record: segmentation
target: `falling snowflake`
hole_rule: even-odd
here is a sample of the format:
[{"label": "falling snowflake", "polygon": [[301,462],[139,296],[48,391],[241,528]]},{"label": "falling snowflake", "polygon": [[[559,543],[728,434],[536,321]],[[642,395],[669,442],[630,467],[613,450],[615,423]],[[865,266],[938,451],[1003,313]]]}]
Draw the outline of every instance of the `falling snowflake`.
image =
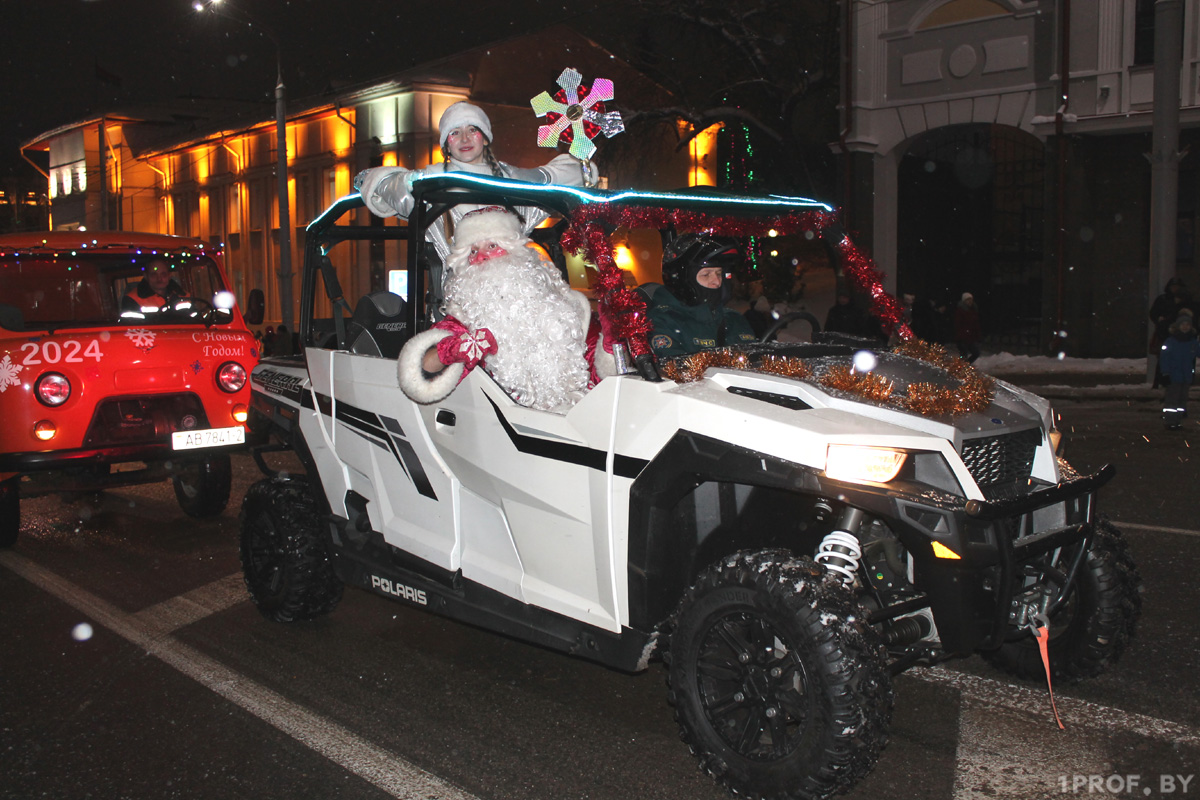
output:
[{"label": "falling snowflake", "polygon": [[615,97],[613,81],[597,77],[590,89],[582,84],[582,74],[571,68],[566,68],[556,81],[562,89],[553,97],[546,91],[531,99],[531,106],[538,116],[545,116],[549,124],[538,127],[538,145],[544,147],[554,147],[560,140],[570,145],[569,153],[582,160],[588,160],[597,148],[591,139],[602,133],[609,139],[625,129],[618,111],[607,112],[602,101],[611,100]]},{"label": "falling snowflake", "polygon": [[198,374],[203,368],[202,364],[198,359],[189,365],[193,370],[194,374]]},{"label": "falling snowflake", "polygon": [[16,386],[20,384],[18,373],[24,369],[24,366],[13,362],[7,353],[0,362],[0,393],[4,392],[11,386]]},{"label": "falling snowflake", "polygon": [[149,352],[154,347],[156,333],[147,329],[130,329],[125,332],[125,336],[129,338],[135,347],[137,347],[145,352]]}]

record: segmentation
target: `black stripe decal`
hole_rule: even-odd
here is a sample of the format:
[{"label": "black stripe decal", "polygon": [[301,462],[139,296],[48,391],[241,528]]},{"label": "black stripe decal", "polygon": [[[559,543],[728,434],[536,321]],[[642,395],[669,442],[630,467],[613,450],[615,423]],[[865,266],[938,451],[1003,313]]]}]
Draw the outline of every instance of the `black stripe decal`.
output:
[{"label": "black stripe decal", "polygon": [[[492,406],[500,423],[513,444],[519,452],[562,462],[576,464],[603,472],[606,468],[607,452],[576,444],[548,440],[519,434],[505,418],[498,406],[491,398],[485,395]],[[617,454],[614,459],[614,474],[631,479],[636,477],[649,462],[645,460]]]},{"label": "black stripe decal", "polygon": [[[397,420],[380,417],[372,412],[338,401],[336,419],[382,448],[388,449],[421,495],[437,500],[437,496],[415,450],[410,443],[395,433],[389,434],[389,430],[403,434]],[[324,415],[329,416],[333,404],[330,396],[316,392],[318,405]]]}]

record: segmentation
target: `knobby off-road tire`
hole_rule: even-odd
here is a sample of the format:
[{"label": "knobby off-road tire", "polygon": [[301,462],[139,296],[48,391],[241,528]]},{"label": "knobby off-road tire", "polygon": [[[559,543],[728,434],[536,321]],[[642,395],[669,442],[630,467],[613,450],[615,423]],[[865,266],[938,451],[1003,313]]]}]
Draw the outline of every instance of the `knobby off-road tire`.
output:
[{"label": "knobby off-road tire", "polygon": [[[1134,633],[1141,610],[1141,580],[1124,536],[1104,518],[1097,523],[1087,558],[1072,583],[1067,601],[1050,619],[1050,637],[1048,652],[1052,679],[1071,681],[1097,676],[1117,661]],[[985,658],[1000,669],[1025,679],[1045,681],[1045,672],[1036,641],[1031,635],[984,654]]]},{"label": "knobby off-road tire", "polygon": [[206,518],[218,515],[227,507],[231,489],[231,462],[228,454],[219,454],[206,457],[202,460],[179,465],[173,477],[173,484],[178,503],[186,514],[195,518]]},{"label": "knobby off-road tire", "polygon": [[807,558],[796,559],[785,551],[740,552],[707,569],[686,593],[668,627],[664,657],[668,667],[669,696],[682,736],[705,771],[736,794],[757,798],[823,798],[848,788],[871,770],[886,742],[893,701],[886,652],[874,630],[865,624],[866,614],[843,585]]},{"label": "knobby off-road tire", "polygon": [[20,524],[19,495],[20,476],[14,476],[0,482],[0,548],[11,548],[15,543],[18,537]]},{"label": "knobby off-road tire", "polygon": [[321,523],[312,491],[306,481],[293,478],[261,480],[250,487],[242,504],[240,551],[245,584],[256,606],[265,617],[278,623],[309,620],[332,611],[342,598],[343,586],[333,570],[325,540],[321,534]]}]

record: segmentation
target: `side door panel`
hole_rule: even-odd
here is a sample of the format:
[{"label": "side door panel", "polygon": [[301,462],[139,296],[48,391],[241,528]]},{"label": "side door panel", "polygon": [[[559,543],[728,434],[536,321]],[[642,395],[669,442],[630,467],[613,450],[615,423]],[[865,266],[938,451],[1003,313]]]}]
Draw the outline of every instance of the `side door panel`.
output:
[{"label": "side door panel", "polygon": [[[484,371],[476,369],[446,399],[421,410],[434,447],[462,483],[464,496],[469,491],[474,509],[468,518],[465,501],[461,532],[464,576],[501,590],[507,575],[519,569],[521,576],[519,599],[610,630],[617,628],[606,502],[596,503],[597,496],[603,500],[608,482],[608,443],[611,439],[611,406],[585,399],[567,414],[532,410],[515,404]],[[588,421],[581,428],[574,420]]]},{"label": "side door panel", "polygon": [[351,490],[365,497],[372,528],[381,532],[388,543],[447,570],[459,568],[459,549],[455,511],[457,489],[454,477],[432,450],[417,407],[398,387],[395,360],[310,348],[308,362],[323,431],[319,432],[341,467],[342,485],[333,485],[322,472],[332,510],[346,516],[345,492]]}]

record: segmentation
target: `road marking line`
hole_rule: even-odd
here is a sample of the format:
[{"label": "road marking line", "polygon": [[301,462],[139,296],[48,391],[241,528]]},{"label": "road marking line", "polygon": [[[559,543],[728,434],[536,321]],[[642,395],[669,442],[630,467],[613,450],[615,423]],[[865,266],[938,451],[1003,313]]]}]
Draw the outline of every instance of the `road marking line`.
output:
[{"label": "road marking line", "polygon": [[164,636],[178,629],[225,610],[249,599],[241,573],[234,573],[206,585],[151,606],[132,615],[132,619],[145,626],[157,635]]},{"label": "road marking line", "polygon": [[[1113,768],[1107,757],[1103,731],[1083,732],[1071,727],[1069,736],[1054,736],[1058,732],[1052,721],[1042,714],[996,707],[990,702],[964,695],[960,703],[953,800],[1019,800],[1023,798],[1045,798],[1060,794],[1062,776],[1082,774],[1112,774]],[[1042,735],[1030,735],[1048,727],[1054,730]]]},{"label": "road marking line", "polygon": [[[1200,729],[1184,724],[1161,719],[1066,696],[1056,695],[1059,711],[1067,728],[1096,728],[1125,731],[1148,738],[1158,739],[1190,745],[1200,745]],[[943,667],[914,667],[903,674],[931,683],[957,689],[967,696],[1001,708],[1028,713],[1032,710],[1044,709],[1048,728],[1055,728],[1047,693],[1018,685],[949,670]]]},{"label": "road marking line", "polygon": [[1136,530],[1153,531],[1177,534],[1196,537],[1200,537],[1200,531],[1195,530],[1140,524],[1124,522],[1119,522],[1113,519],[1112,523],[1119,528],[1126,528]]},{"label": "road marking line", "polygon": [[474,800],[478,798],[364,739],[327,718],[312,712],[169,636],[158,634],[156,630],[169,626],[164,620],[149,625],[137,615],[128,614],[55,574],[10,551],[0,551],[0,563],[28,581],[216,693],[347,770],[401,800]]}]

